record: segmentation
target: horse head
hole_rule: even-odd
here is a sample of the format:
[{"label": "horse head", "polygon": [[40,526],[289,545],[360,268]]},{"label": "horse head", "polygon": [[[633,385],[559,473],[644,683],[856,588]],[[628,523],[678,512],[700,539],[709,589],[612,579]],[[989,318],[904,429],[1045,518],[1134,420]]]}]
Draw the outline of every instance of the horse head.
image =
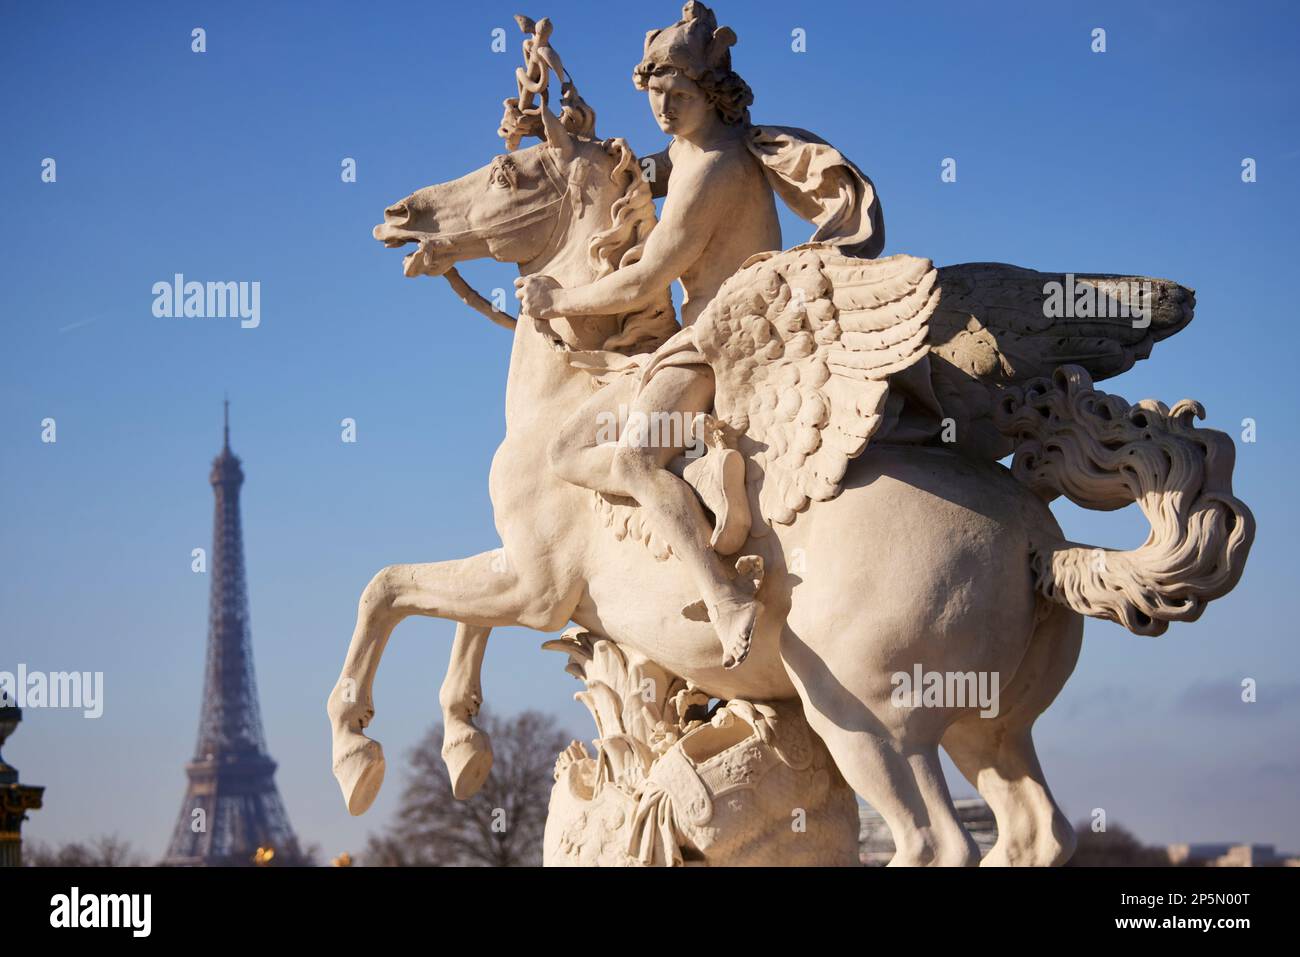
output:
[{"label": "horse head", "polygon": [[[458,179],[420,189],[385,209],[384,222],[374,228],[373,236],[390,248],[417,247],[402,259],[405,276],[446,276],[458,262],[489,258],[518,265],[521,274],[547,273],[566,286],[590,283],[637,255],[655,221],[653,202],[633,153],[621,139],[597,140],[571,134],[547,108],[542,107],[544,142],[498,155],[490,163]],[[557,321],[557,329],[571,347],[593,348],[614,339],[620,348],[629,317],[619,315],[573,324]],[[641,337],[642,344],[671,335],[671,310],[666,291],[655,323],[638,316],[638,331],[654,325],[655,335]]]}]

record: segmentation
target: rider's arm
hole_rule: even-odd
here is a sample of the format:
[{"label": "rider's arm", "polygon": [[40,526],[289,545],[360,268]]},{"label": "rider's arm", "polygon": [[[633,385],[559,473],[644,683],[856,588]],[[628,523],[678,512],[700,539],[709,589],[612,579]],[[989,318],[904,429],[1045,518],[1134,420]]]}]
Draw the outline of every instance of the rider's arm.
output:
[{"label": "rider's arm", "polygon": [[633,311],[651,305],[668,286],[698,261],[717,227],[726,218],[727,196],[725,166],[708,162],[701,170],[678,170],[674,176],[672,193],[665,201],[661,219],[650,235],[641,259],[637,263],[621,268],[589,285],[555,290],[552,295],[553,312],[566,316],[608,315]]},{"label": "rider's arm", "polygon": [[660,152],[643,157],[641,161],[642,169],[649,173],[649,183],[652,197],[661,198],[667,195],[669,177],[672,169],[672,165],[669,150],[666,149]]}]

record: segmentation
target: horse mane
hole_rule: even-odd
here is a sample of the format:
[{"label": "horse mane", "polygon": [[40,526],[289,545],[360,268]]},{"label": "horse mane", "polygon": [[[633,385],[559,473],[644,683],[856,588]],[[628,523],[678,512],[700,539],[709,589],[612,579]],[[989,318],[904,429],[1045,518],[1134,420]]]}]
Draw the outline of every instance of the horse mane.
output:
[{"label": "horse mane", "polygon": [[[621,137],[598,143],[616,162],[609,175],[611,183],[621,186],[621,192],[610,207],[611,225],[593,236],[588,242],[588,257],[598,279],[640,260],[649,234],[658,222],[649,185],[643,178],[635,154]],[[602,344],[601,349],[630,355],[654,350],[678,330],[669,291],[666,287],[650,306],[619,316],[618,328]]]}]

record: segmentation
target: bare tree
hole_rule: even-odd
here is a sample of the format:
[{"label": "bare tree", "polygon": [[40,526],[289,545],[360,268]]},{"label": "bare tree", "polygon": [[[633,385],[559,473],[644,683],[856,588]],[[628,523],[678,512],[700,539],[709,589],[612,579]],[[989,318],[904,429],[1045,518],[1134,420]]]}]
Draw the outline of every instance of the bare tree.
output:
[{"label": "bare tree", "polygon": [[1076,823],[1077,849],[1067,865],[1077,867],[1169,866],[1168,854],[1163,848],[1146,846],[1131,832],[1116,823],[1104,830],[1096,833],[1086,819]]},{"label": "bare tree", "polygon": [[492,771],[480,793],[466,802],[455,800],[441,754],[444,726],[436,724],[410,754],[411,769],[394,825],[387,832],[370,837],[362,862],[371,866],[541,866],[542,841],[556,757],[571,741],[549,716],[530,710],[508,720],[481,713],[477,723],[490,735],[495,756]]},{"label": "bare tree", "polygon": [[23,865],[35,867],[129,867],[142,866],[143,860],[128,842],[113,835],[106,835],[83,842],[70,842],[55,846],[36,841],[25,841],[23,847]]}]

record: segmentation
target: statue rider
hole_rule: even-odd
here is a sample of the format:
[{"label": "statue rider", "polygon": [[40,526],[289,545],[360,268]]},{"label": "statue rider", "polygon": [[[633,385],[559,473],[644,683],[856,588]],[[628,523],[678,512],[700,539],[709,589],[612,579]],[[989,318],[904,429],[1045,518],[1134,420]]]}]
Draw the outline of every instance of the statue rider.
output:
[{"label": "statue rider", "polygon": [[[712,10],[691,0],[676,24],[647,34],[643,58],[634,70],[633,83],[646,92],[658,126],[672,138],[666,150],[651,157],[652,194],[665,197],[661,214],[639,260],[587,285],[568,289],[543,274],[522,277],[515,282],[523,310],[536,319],[609,315],[634,311],[650,305],[672,281],[680,281],[682,331],[666,343],[636,375],[631,411],[646,420],[665,413],[691,423],[712,408],[715,376],[690,339],[690,327],[730,277],[754,254],[783,248],[774,194],[818,228],[811,241],[833,243],[846,253],[874,259],[885,244],[882,213],[871,181],[830,145],[802,129],[751,125],[748,108],[754,99],[750,88],[732,68],[729,49],[737,40],[731,28],[718,28]],[[745,659],[761,607],[750,587],[730,573],[714,546],[725,530],[729,502],[744,496],[744,462],[736,450],[708,454],[709,471],[691,484],[668,468],[690,440],[679,430],[682,444],[646,442],[644,434],[624,435],[615,443],[598,441],[598,422],[627,391],[626,382],[600,390],[568,419],[551,445],[551,465],[566,481],[607,494],[631,498],[648,511],[653,526],[688,569],[723,647],[723,666],[734,667]],[[705,516],[696,490],[715,513],[716,529]]]}]

